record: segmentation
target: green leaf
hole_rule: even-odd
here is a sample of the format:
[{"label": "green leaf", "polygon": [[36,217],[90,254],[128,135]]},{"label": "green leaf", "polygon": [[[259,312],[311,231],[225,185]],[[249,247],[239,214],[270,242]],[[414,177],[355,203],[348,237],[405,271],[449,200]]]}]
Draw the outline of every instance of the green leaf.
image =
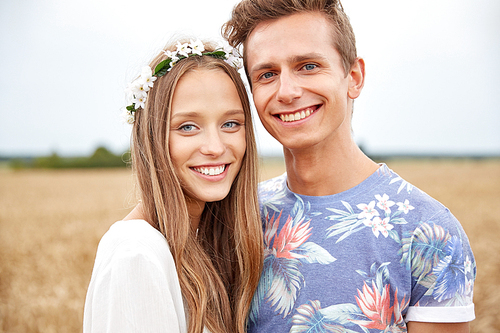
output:
[{"label": "green leaf", "polygon": [[225,52],[222,50],[220,50],[218,51],[211,52],[206,54],[209,55],[213,57],[220,58],[225,58]]},{"label": "green leaf", "polygon": [[167,73],[169,68],[170,68],[170,64],[172,60],[169,58],[161,62],[155,67],[154,76],[160,77],[166,74]]}]

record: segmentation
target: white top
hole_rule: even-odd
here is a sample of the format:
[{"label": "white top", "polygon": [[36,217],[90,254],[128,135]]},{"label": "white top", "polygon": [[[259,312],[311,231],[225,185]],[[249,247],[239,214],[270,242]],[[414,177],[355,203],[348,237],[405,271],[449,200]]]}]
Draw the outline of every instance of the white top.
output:
[{"label": "white top", "polygon": [[115,222],[100,241],[97,252],[93,271],[85,302],[83,332],[88,333],[116,332],[181,333],[187,332],[185,311],[180,287],[174,261],[165,237],[147,222],[143,220],[130,220]]}]

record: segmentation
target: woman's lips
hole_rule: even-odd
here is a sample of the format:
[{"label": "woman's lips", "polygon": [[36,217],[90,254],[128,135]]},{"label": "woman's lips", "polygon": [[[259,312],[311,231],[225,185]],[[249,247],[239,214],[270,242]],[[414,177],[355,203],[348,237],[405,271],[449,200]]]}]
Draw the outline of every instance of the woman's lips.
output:
[{"label": "woman's lips", "polygon": [[205,166],[195,167],[191,167],[191,169],[197,172],[207,176],[216,176],[222,174],[225,170],[227,166],[226,164],[221,164],[223,165],[215,166]]}]

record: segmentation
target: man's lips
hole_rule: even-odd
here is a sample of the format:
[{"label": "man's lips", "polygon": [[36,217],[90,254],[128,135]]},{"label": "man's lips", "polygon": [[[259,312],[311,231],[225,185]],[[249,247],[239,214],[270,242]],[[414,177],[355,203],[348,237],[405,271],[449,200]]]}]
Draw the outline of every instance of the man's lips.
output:
[{"label": "man's lips", "polygon": [[313,107],[308,107],[299,111],[292,112],[288,113],[284,113],[276,114],[275,116],[281,119],[281,121],[286,122],[292,122],[304,119],[308,117],[312,114],[317,110],[319,106],[311,106]]},{"label": "man's lips", "polygon": [[221,164],[223,165],[215,166],[207,166],[191,167],[191,169],[204,175],[211,176],[216,176],[222,174],[225,170],[228,165],[226,164]]}]

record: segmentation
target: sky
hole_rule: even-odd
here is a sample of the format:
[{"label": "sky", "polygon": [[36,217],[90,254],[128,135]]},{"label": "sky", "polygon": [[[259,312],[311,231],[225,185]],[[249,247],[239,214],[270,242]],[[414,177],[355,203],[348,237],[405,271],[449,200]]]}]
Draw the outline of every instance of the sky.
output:
[{"label": "sky", "polygon": [[[1,0],[0,8],[0,156],[48,155],[54,152],[64,156],[89,155],[99,146],[104,146],[118,154],[129,148],[130,127],[122,122],[120,115],[125,102],[124,88],[167,42],[177,36],[195,36],[204,39],[220,40],[220,26],[229,18],[232,8],[239,0],[193,0],[189,1],[129,0]],[[369,154],[500,155],[500,0],[378,0],[343,0],[343,5],[356,34],[358,53],[366,62],[366,80],[362,94],[354,103],[353,134],[356,140]],[[281,146],[263,128],[255,116],[259,152],[264,155],[281,154]]]}]

